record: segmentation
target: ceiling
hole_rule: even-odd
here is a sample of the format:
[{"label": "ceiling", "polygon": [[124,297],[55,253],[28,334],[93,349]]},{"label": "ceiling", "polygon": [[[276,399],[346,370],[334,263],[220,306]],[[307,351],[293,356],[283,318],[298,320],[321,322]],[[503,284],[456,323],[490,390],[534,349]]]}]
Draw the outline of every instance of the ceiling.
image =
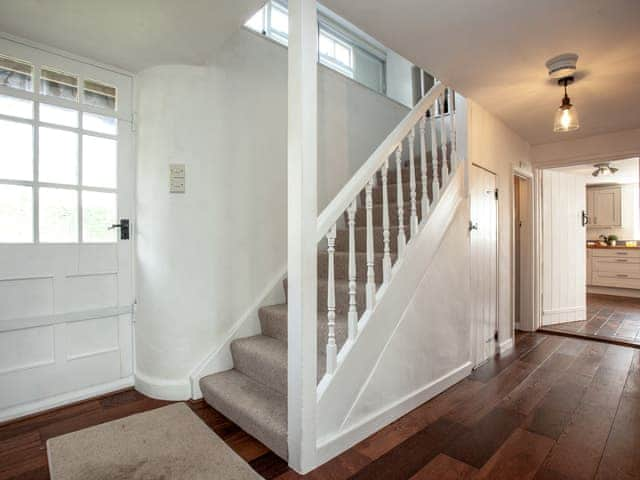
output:
[{"label": "ceiling", "polygon": [[58,0],[0,0],[0,31],[44,44],[134,72],[156,65],[165,64],[203,64],[210,60],[217,47],[263,4],[264,0]]},{"label": "ceiling", "polygon": [[636,158],[608,162],[610,166],[620,169],[614,175],[610,176],[605,176],[593,177],[592,174],[595,169],[593,165],[579,165],[554,169],[554,170],[581,176],[585,179],[587,184],[610,184],[614,183],[619,184],[638,183],[640,180],[640,159]]},{"label": "ceiling", "polygon": [[[640,0],[378,0],[323,0],[324,4],[414,63],[423,67],[500,118],[532,145],[588,136],[595,134],[640,127]],[[562,89],[548,79],[545,62],[555,55],[568,52],[580,54],[578,82],[569,88],[569,94],[580,115],[581,128],[577,132],[557,133],[552,132],[554,113],[561,101]]]}]

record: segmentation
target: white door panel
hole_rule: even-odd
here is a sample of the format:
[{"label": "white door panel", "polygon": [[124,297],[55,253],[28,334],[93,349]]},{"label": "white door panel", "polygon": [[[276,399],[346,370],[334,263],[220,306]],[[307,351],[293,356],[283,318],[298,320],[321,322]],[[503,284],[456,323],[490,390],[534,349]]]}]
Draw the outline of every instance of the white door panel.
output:
[{"label": "white door panel", "polygon": [[[54,406],[132,383],[132,306],[134,299],[132,271],[132,228],[129,240],[121,240],[119,234],[103,237],[109,225],[123,218],[134,219],[134,201],[133,136],[131,127],[132,77],[0,38],[0,70],[24,77],[26,71],[30,71],[32,87],[24,89],[4,84],[0,74],[0,118],[4,125],[21,125],[31,129],[32,144],[29,172],[14,177],[0,156],[0,188],[18,187],[30,193],[30,206],[16,210],[8,196],[0,196],[0,225],[7,225],[8,211],[18,211],[32,219],[31,240],[26,243],[9,243],[10,237],[0,231],[0,421]],[[43,243],[48,238],[78,238],[71,243]],[[11,110],[16,99],[32,109]],[[73,203],[55,204],[51,198],[73,198]],[[42,74],[42,67],[67,77],[52,77]],[[18,151],[5,148],[2,153],[5,159]],[[48,144],[43,132],[58,134]],[[108,108],[110,99],[115,96],[116,110]],[[7,58],[19,66],[9,71]],[[43,192],[52,191],[59,197],[46,197]],[[75,90],[77,97],[62,95]],[[91,145],[99,145],[101,149],[90,150]],[[49,78],[57,78],[58,83],[51,84]]]},{"label": "white door panel", "polygon": [[577,176],[545,169],[542,176],[543,210],[543,307],[542,325],[548,325],[586,319],[586,234],[582,219],[582,215],[586,208],[585,181]]},{"label": "white door panel", "polygon": [[497,327],[497,234],[498,228],[497,217],[496,181],[495,174],[474,165],[471,169],[471,220],[472,224],[471,237],[471,279],[473,324],[476,328],[476,366],[492,356],[495,351],[495,341],[494,337]]}]

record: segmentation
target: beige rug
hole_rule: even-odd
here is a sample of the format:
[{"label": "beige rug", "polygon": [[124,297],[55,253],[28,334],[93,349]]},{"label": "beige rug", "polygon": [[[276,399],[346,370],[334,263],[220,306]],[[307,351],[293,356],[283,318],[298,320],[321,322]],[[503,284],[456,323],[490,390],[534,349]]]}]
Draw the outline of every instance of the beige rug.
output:
[{"label": "beige rug", "polygon": [[47,446],[51,480],[160,480],[187,479],[192,480],[243,479],[258,479],[262,478],[183,403],[178,403],[47,440]]}]

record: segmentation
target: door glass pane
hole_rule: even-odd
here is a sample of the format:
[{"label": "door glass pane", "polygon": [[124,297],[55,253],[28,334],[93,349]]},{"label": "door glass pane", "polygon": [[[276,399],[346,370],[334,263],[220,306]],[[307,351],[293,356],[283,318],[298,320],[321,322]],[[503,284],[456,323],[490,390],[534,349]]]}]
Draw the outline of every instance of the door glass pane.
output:
[{"label": "door glass pane", "polygon": [[33,101],[10,96],[4,95],[0,95],[0,114],[27,119],[33,119]]},{"label": "door glass pane", "polygon": [[84,103],[97,107],[115,110],[116,106],[116,88],[111,86],[106,85],[96,81],[90,80],[84,80]]},{"label": "door glass pane", "polygon": [[33,197],[32,188],[27,186],[10,185],[0,184],[0,243],[28,243],[33,242]]},{"label": "door glass pane", "polygon": [[70,127],[78,127],[78,111],[73,109],[65,108],[43,103],[40,103],[39,109],[40,107],[39,117],[42,122],[55,124]]},{"label": "door glass pane", "polygon": [[3,56],[0,56],[0,85],[22,90],[32,91],[33,66],[29,63]]},{"label": "door glass pane", "polygon": [[77,100],[78,94],[78,77],[66,73],[60,72],[46,68],[41,69],[40,90],[40,94],[71,100]]},{"label": "door glass pane", "polygon": [[78,184],[78,134],[68,131],[44,127],[39,127],[39,181],[44,182],[68,184]]},{"label": "door glass pane", "polygon": [[15,122],[4,120],[0,120],[0,178],[14,180],[33,180],[33,127],[29,124]]},{"label": "door glass pane", "polygon": [[83,242],[115,242],[117,233],[115,230],[109,230],[109,227],[117,222],[117,198],[115,193],[110,193],[87,191],[82,191],[83,227]]},{"label": "door glass pane", "polygon": [[89,113],[83,113],[83,129],[95,132],[114,135],[117,135],[117,118]]},{"label": "door glass pane", "polygon": [[117,184],[117,141],[115,140],[87,135],[83,135],[83,185],[88,186],[111,188],[116,188]]},{"label": "door glass pane", "polygon": [[41,187],[39,190],[39,236],[41,242],[58,243],[74,243],[78,241],[78,192],[75,190],[50,188]]},{"label": "door glass pane", "polygon": [[271,16],[271,28],[276,32],[280,34],[286,38],[288,35],[288,15],[287,11],[276,5],[272,3]]}]

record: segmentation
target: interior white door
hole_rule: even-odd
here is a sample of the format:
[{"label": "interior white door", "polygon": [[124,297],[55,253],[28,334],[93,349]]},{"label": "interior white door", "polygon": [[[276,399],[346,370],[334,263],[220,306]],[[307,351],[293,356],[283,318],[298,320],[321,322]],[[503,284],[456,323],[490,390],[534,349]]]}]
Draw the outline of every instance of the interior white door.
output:
[{"label": "interior white door", "polygon": [[496,347],[495,334],[497,330],[497,304],[498,300],[497,277],[497,252],[498,242],[497,238],[498,226],[496,184],[495,174],[473,164],[470,173],[471,201],[471,223],[470,227],[472,312],[476,334],[475,362],[477,366],[495,354]]},{"label": "interior white door", "polygon": [[132,229],[128,240],[122,239],[119,230],[108,228],[124,219],[133,220],[134,208],[133,142],[131,125],[132,77],[8,40],[0,38],[0,237],[0,421],[133,384],[132,325],[133,284],[132,259]]},{"label": "interior white door", "polygon": [[546,169],[542,174],[543,238],[543,305],[542,326],[566,322],[584,320],[586,316],[586,236],[583,218],[586,209],[585,180],[578,176]]}]

